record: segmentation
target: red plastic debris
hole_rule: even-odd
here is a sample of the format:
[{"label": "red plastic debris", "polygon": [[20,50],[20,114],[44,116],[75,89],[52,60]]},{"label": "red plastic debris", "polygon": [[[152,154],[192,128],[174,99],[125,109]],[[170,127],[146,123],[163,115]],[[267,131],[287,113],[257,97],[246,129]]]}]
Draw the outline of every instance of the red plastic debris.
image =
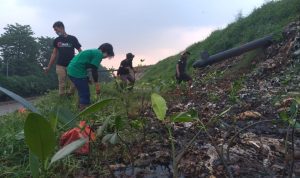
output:
[{"label": "red plastic debris", "polygon": [[84,121],[80,121],[79,127],[74,128],[62,134],[61,138],[60,139],[60,146],[63,147],[81,138],[89,138],[89,141],[85,143],[82,147],[76,150],[75,153],[83,155],[85,155],[89,153],[89,143],[90,141],[94,141],[96,138],[95,134],[90,128],[90,126],[86,125],[86,122]]}]

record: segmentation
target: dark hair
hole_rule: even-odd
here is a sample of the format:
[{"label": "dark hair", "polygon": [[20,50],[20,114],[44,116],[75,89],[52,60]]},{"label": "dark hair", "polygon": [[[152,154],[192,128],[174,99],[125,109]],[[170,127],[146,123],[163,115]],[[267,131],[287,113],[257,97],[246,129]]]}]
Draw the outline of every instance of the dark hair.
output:
[{"label": "dark hair", "polygon": [[135,56],[131,53],[127,53],[126,56],[127,59],[133,59]]},{"label": "dark hair", "polygon": [[190,55],[191,53],[187,51],[186,51],[181,55]]},{"label": "dark hair", "polygon": [[107,43],[103,43],[98,49],[102,51],[103,53],[107,53],[107,55],[113,57],[114,55],[113,46],[111,44]]},{"label": "dark hair", "polygon": [[63,22],[59,21],[58,21],[53,24],[53,28],[58,27],[59,28],[63,28],[64,29],[65,28]]}]

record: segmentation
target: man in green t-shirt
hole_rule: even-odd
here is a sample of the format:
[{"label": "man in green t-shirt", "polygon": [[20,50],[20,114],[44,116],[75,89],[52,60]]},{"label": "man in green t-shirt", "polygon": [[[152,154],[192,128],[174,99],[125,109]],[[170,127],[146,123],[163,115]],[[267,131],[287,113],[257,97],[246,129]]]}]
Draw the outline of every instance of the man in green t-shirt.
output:
[{"label": "man in green t-shirt", "polygon": [[83,109],[90,104],[90,99],[89,84],[88,86],[89,81],[88,76],[87,69],[90,68],[92,69],[92,74],[94,82],[95,82],[96,92],[98,95],[100,92],[100,86],[98,80],[98,74],[97,70],[103,58],[112,58],[114,55],[113,47],[112,45],[108,43],[104,43],[97,49],[91,49],[83,51],[78,54],[72,59],[67,68],[67,73],[69,77],[74,84],[78,91],[79,99],[79,107],[81,111]]}]

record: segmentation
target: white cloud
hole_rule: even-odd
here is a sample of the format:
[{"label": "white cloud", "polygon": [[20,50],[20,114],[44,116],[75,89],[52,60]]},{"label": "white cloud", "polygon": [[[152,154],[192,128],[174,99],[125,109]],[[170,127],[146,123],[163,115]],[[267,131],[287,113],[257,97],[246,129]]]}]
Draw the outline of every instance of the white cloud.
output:
[{"label": "white cloud", "polygon": [[188,0],[184,2],[180,0],[146,0],[142,1],[138,0],[122,1],[123,0],[100,1],[94,1],[76,0],[71,2],[67,1],[49,0],[0,0],[0,35],[3,31],[3,27],[9,24],[19,23],[23,25],[30,25],[37,36],[56,36],[52,28],[53,23],[58,20],[64,21],[67,33],[74,35],[78,38],[84,49],[97,48],[101,43],[106,42],[112,43],[115,49],[115,58],[111,60],[104,60],[103,63],[106,67],[118,67],[121,60],[123,60],[127,52],[133,52],[136,56],[134,65],[139,65],[139,59],[145,59],[147,64],[153,64],[171,55],[175,55],[190,45],[206,38],[214,29],[221,28],[232,21],[237,13],[241,11],[246,14],[252,11],[254,6],[258,7],[262,4],[264,0],[258,0],[244,1],[238,0],[222,1],[216,0],[206,1]]},{"label": "white cloud", "polygon": [[[140,64],[140,59],[145,59],[145,63],[150,64],[154,64],[161,60],[173,55],[177,54],[192,44],[203,40],[210,35],[211,32],[218,27],[178,27],[174,28],[166,29],[162,34],[163,38],[155,45],[150,48],[140,48],[136,52],[134,48],[129,52],[134,52],[135,56],[133,63],[134,67]],[[111,60],[105,60],[101,63],[107,67],[118,67],[121,60],[125,58],[126,51],[117,51],[123,54],[118,54]]]},{"label": "white cloud", "polygon": [[24,24],[35,24],[40,22],[39,15],[38,17],[39,11],[39,10],[35,8],[18,4],[18,1],[16,0],[1,0],[0,3],[1,3],[0,10],[0,20],[1,18],[0,27],[0,32],[2,32],[3,28],[6,27],[7,24],[13,24],[17,23]]}]

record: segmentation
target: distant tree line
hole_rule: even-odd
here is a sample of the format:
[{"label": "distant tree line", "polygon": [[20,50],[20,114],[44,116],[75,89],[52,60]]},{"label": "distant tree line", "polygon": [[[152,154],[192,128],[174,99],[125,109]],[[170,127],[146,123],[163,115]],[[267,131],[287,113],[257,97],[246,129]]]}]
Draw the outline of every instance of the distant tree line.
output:
[{"label": "distant tree line", "polygon": [[[22,25],[17,23],[15,24],[8,24],[4,29],[4,33],[0,37],[0,86],[8,89],[24,97],[41,95],[49,90],[56,89],[58,84],[54,66],[47,76],[44,73],[43,68],[47,66],[52,52],[54,38],[48,37],[33,37],[34,33],[29,25]],[[109,73],[101,73],[100,80],[107,81],[111,80],[111,77]],[[0,93],[0,101],[6,100],[7,98],[4,94]],[[106,70],[102,66],[100,70]]]}]

